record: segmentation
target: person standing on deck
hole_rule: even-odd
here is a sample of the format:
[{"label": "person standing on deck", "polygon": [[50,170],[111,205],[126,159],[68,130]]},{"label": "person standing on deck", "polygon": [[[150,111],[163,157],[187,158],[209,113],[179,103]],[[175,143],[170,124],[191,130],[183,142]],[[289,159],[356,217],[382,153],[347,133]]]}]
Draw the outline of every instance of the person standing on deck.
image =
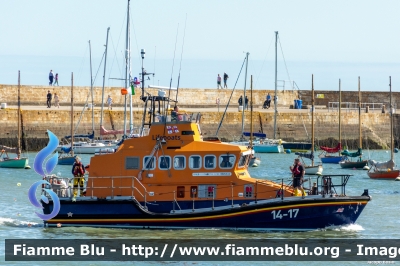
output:
[{"label": "person standing on deck", "polygon": [[[83,195],[84,180],[85,168],[83,164],[81,162],[81,158],[77,156],[75,159],[75,163],[73,165],[72,169],[72,173],[74,176],[74,180],[73,184],[74,188],[74,197],[81,196]],[[80,187],[79,194],[78,191],[78,187]]]},{"label": "person standing on deck", "polygon": [[302,186],[305,170],[303,166],[301,165],[300,160],[299,158],[296,158],[293,165],[289,167],[292,173],[293,182],[293,186],[294,190],[300,190],[302,193],[303,198],[305,196],[305,192]]}]

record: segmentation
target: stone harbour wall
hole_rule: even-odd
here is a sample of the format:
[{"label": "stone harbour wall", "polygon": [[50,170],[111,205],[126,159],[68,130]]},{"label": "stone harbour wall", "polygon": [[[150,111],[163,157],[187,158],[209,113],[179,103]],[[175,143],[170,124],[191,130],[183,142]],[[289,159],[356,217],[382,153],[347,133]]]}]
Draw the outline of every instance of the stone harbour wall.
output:
[{"label": "stone harbour wall", "polygon": [[[65,110],[22,110],[21,117],[23,132],[23,142],[28,150],[39,150],[47,144],[48,140],[46,131],[50,130],[60,138],[66,135],[70,135],[70,112]],[[390,133],[389,114],[376,113],[362,113],[361,118],[362,122],[363,146],[370,149],[386,147],[390,141]],[[283,113],[278,113],[276,137],[288,141],[305,141],[311,139],[311,113]],[[338,137],[338,112],[315,112],[315,133],[316,145],[336,146]],[[6,108],[8,109],[0,109],[0,145],[15,146],[17,142],[17,109]],[[354,149],[358,144],[358,111],[342,113],[342,144]],[[226,114],[218,135],[222,140],[239,140],[241,133],[241,122],[242,116],[241,112],[231,112]],[[273,138],[274,117],[272,112],[253,112],[253,128],[255,132],[263,131],[269,138]],[[202,112],[201,124],[202,131],[204,136],[215,136],[222,114],[217,112]],[[103,124],[106,129],[123,129],[123,119],[124,115],[122,111],[104,111]],[[92,128],[91,112],[84,112],[77,133],[81,134],[91,133]],[[100,110],[94,110],[95,135],[99,136]],[[398,142],[399,136],[398,126],[400,122],[400,116],[395,114],[395,141]],[[133,115],[134,126],[138,126],[138,121],[142,120],[142,112],[135,111]],[[250,131],[250,112],[245,111],[245,131]],[[81,115],[81,111],[74,111],[74,118],[75,124]],[[126,118],[129,120],[129,113]]]}]

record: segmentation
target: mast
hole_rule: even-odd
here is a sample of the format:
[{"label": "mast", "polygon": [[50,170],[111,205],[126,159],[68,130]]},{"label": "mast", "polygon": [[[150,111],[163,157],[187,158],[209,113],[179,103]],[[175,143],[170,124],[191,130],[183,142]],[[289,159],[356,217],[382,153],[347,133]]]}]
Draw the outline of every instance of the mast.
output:
[{"label": "mast", "polygon": [[[89,39],[89,43],[90,59],[90,70],[91,86],[91,91],[92,107],[92,132],[94,132],[94,101],[93,88],[93,84],[92,67],[91,50],[91,44]],[[72,134],[71,137],[72,139]]]},{"label": "mast", "polygon": [[[103,125],[103,117],[104,101],[105,83],[106,64],[107,57],[108,39],[110,27],[108,27],[107,31],[107,35],[105,49],[105,58],[104,67],[103,78],[102,95],[101,113],[100,123],[100,127],[104,126]],[[101,134],[100,137],[102,138]]]},{"label": "mast", "polygon": [[19,160],[21,153],[21,145],[20,141],[21,135],[21,125],[20,118],[21,114],[20,105],[20,71],[18,71],[18,110],[17,114],[18,118],[18,132],[17,149],[17,157]]},{"label": "mast", "polygon": [[[128,51],[129,47],[129,36],[128,38],[129,30],[129,17],[130,11],[129,13],[130,5],[130,0],[128,0],[127,11],[127,21],[126,36],[126,40],[125,59],[125,88],[128,89],[128,64],[129,58],[128,60],[129,55]],[[127,95],[125,95],[124,104],[124,134],[123,138],[126,138],[126,113]],[[131,103],[131,98],[130,101]]]},{"label": "mast", "polygon": [[359,113],[359,148],[362,148],[362,137],[361,133],[362,135],[361,128],[361,99],[360,82],[360,77],[358,77],[358,97]]},{"label": "mast", "polygon": [[242,102],[243,109],[242,110],[242,130],[241,139],[243,139],[244,125],[244,116],[245,106],[246,90],[247,74],[248,64],[248,60],[249,52],[247,52],[246,55],[246,62],[245,77],[244,90],[244,94]]},{"label": "mast", "polygon": [[[311,154],[315,153],[314,152],[314,99],[314,88],[313,77],[313,73],[312,75],[312,108],[311,113],[312,121],[311,125],[312,137],[312,141]],[[314,159],[312,159],[311,162],[312,162],[312,166],[314,166]]]},{"label": "mast", "polygon": [[74,156],[73,144],[74,138],[74,130],[73,113],[73,108],[74,104],[73,99],[73,71],[71,74],[71,156]]},{"label": "mast", "polygon": [[277,47],[278,31],[275,31],[275,66],[275,87],[274,104],[275,109],[274,116],[274,139],[276,139],[276,132],[277,124],[276,126],[277,108],[277,103],[276,99],[277,95]]},{"label": "mast", "polygon": [[253,142],[253,104],[252,97],[253,81],[253,77],[251,74],[251,89],[250,106],[250,112],[251,110],[250,117],[250,149],[254,148],[253,147],[252,140]]},{"label": "mast", "polygon": [[391,142],[390,146],[391,150],[391,159],[393,162],[394,158],[394,148],[393,131],[393,113],[394,109],[392,103],[392,95],[391,80],[391,76],[389,76],[390,96],[390,122],[391,138]]},{"label": "mast", "polygon": [[[341,146],[341,81],[339,78],[339,111],[338,109],[339,113],[339,143]],[[340,157],[340,154],[341,150],[338,151]]]},{"label": "mast", "polygon": [[[125,82],[125,88],[126,88],[130,87],[132,78],[131,80],[131,62],[130,43],[130,0],[128,0],[127,20],[127,43],[126,41],[127,47],[127,52],[126,50],[127,58],[127,70]],[[133,105],[132,99],[133,95],[129,94],[130,114],[130,122],[129,126],[130,130],[130,135],[134,134],[133,133],[133,108],[132,103]]]}]

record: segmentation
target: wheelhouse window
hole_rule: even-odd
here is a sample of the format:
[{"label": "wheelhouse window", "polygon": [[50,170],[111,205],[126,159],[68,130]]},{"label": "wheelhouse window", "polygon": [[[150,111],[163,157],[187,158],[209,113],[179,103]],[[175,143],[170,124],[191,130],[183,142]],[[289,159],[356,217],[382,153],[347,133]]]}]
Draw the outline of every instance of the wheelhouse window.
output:
[{"label": "wheelhouse window", "polygon": [[166,170],[171,168],[171,157],[169,156],[160,156],[159,159],[159,168],[162,170]]},{"label": "wheelhouse window", "polygon": [[234,165],[236,159],[236,155],[224,154],[219,156],[219,164],[220,168],[225,169],[231,169]]},{"label": "wheelhouse window", "polygon": [[206,155],[204,158],[204,168],[209,169],[215,169],[216,165],[216,156],[212,155]]},{"label": "wheelhouse window", "polygon": [[147,170],[154,170],[156,166],[156,157],[154,156],[150,157],[152,156],[145,156],[143,160],[144,169]]},{"label": "wheelhouse window", "polygon": [[125,160],[125,168],[126,170],[139,169],[139,157],[126,157]]},{"label": "wheelhouse window", "polygon": [[185,158],[185,156],[175,156],[174,159],[173,163],[174,167],[174,169],[178,170],[182,170],[185,169],[186,165]]},{"label": "wheelhouse window", "polygon": [[248,157],[251,155],[247,154],[242,154],[242,155],[239,160],[238,165],[238,167],[243,167],[245,166],[247,161],[248,161]]},{"label": "wheelhouse window", "polygon": [[202,165],[201,164],[201,156],[197,155],[193,155],[189,157],[189,168],[192,169],[197,170],[195,169],[200,169]]}]

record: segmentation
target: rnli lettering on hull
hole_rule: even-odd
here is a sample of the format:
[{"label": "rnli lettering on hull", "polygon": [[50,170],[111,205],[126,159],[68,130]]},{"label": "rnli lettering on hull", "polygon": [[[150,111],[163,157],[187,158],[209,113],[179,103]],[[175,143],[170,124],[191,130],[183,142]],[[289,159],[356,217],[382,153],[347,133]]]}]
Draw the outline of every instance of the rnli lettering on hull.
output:
[{"label": "rnli lettering on hull", "polygon": [[162,139],[169,140],[180,140],[180,136],[173,135],[171,136],[166,136],[156,135],[152,135],[152,140]]},{"label": "rnli lettering on hull", "polygon": [[229,172],[205,172],[201,173],[192,173],[192,176],[231,176],[231,173]]}]

